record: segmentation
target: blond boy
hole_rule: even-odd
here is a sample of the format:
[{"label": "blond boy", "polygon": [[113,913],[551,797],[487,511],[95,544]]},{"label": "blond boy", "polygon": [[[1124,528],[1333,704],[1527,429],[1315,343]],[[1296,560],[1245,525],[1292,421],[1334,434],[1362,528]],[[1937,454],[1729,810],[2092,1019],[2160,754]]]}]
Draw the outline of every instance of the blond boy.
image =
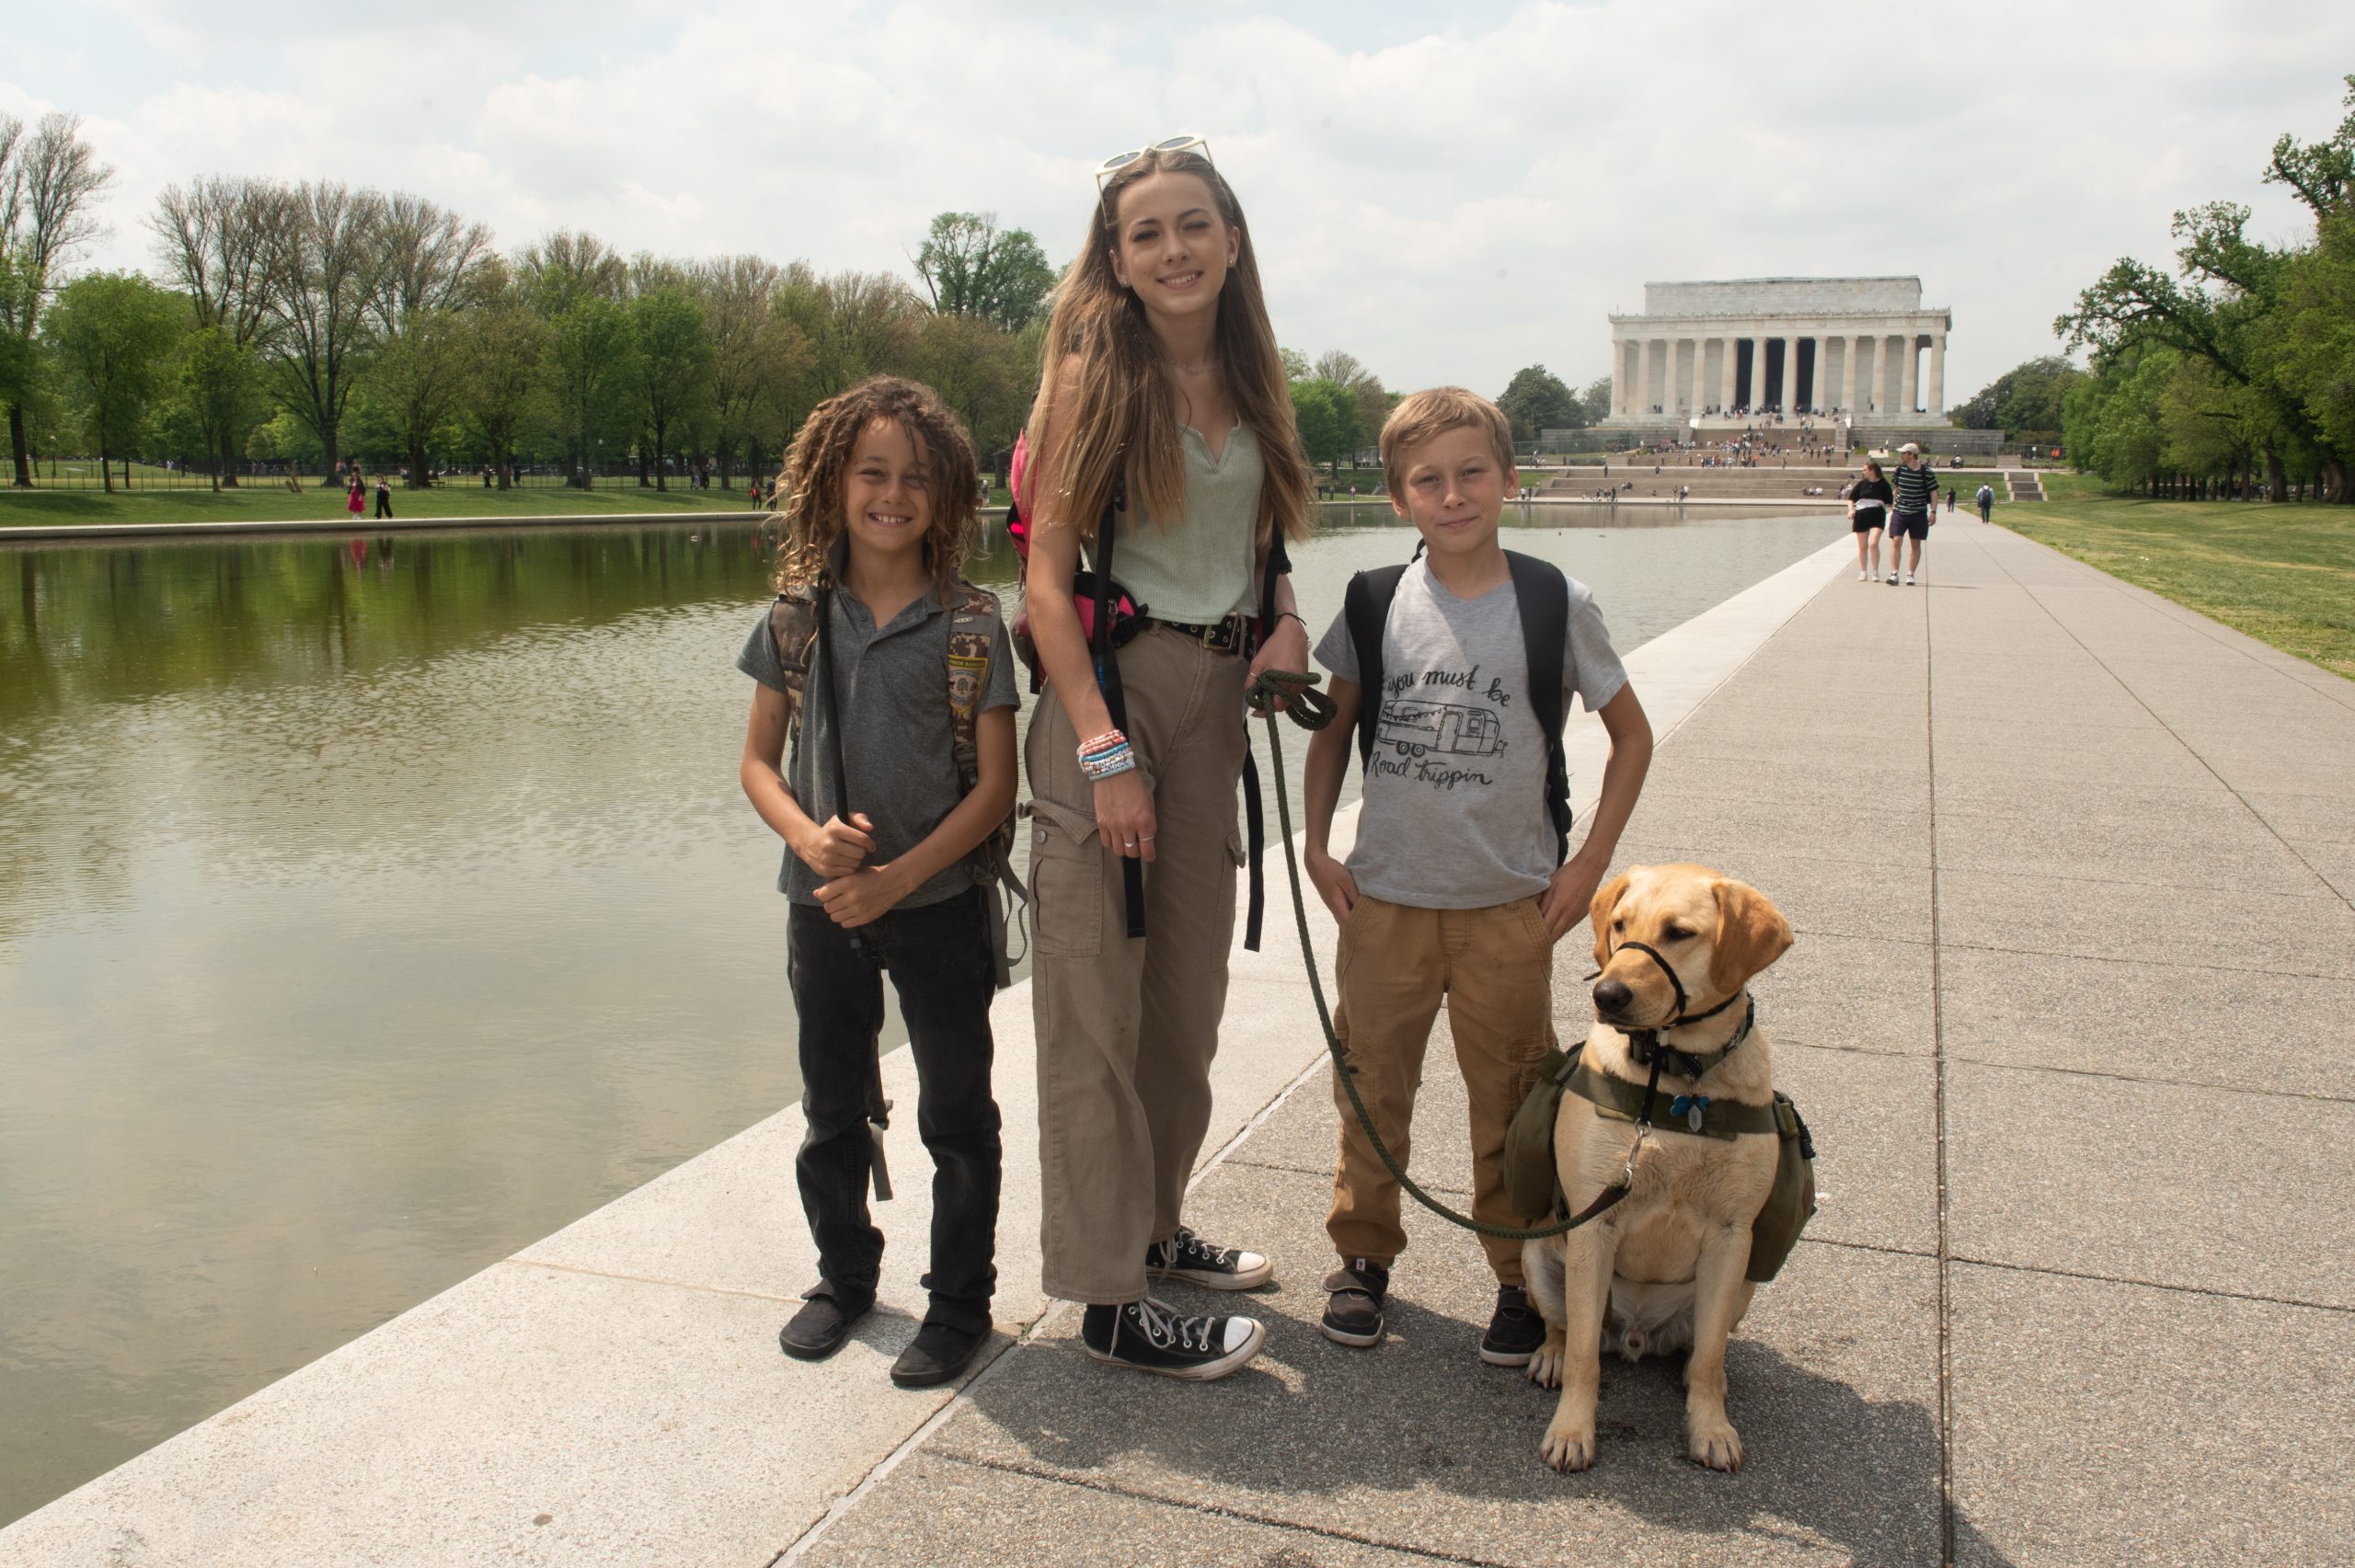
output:
[{"label": "blond boy", "polygon": [[[1425,547],[1396,579],[1385,608],[1357,597],[1393,574],[1365,574],[1351,589],[1362,630],[1379,614],[1381,690],[1368,696],[1360,682],[1368,664],[1343,612],[1320,642],[1315,657],[1332,674],[1337,719],[1312,740],[1306,773],[1308,874],[1340,924],[1337,1024],[1360,1091],[1384,1142],[1404,1163],[1429,1031],[1444,1000],[1469,1100],[1476,1219],[1511,1226],[1537,1219],[1512,1214],[1502,1185],[1504,1133],[1550,1043],[1553,946],[1581,917],[1605,873],[1648,765],[1652,736],[1588,589],[1543,563],[1511,555],[1498,544],[1499,517],[1517,481],[1507,418],[1488,401],[1456,387],[1410,395],[1385,421],[1380,446],[1393,509],[1415,523]],[[1336,1343],[1366,1347],[1380,1342],[1391,1267],[1405,1246],[1397,1185],[1373,1150],[1337,1079],[1342,1133],[1327,1230],[1342,1265],[1325,1282],[1330,1297],[1321,1327]],[[1603,719],[1613,746],[1584,843],[1566,860],[1567,798],[1538,711],[1567,713],[1573,693]],[[1520,1242],[1482,1238],[1499,1288],[1479,1356],[1491,1365],[1524,1366],[1545,1334],[1523,1291]],[[1327,853],[1328,832],[1353,744],[1366,770],[1360,829],[1345,864]],[[1559,703],[1532,702],[1530,670],[1552,661],[1551,639],[1524,623],[1523,588],[1532,623],[1562,616]],[[1381,704],[1361,734],[1365,701]]]}]

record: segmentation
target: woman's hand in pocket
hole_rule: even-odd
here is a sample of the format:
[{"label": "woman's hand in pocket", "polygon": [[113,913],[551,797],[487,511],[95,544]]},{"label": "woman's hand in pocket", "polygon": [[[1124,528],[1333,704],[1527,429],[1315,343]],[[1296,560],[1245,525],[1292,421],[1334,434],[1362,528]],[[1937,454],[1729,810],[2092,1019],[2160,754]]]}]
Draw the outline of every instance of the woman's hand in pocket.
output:
[{"label": "woman's hand in pocket", "polygon": [[1100,839],[1105,848],[1117,854],[1150,862],[1155,860],[1155,817],[1152,794],[1140,773],[1132,770],[1096,784],[1093,788],[1095,813]]}]

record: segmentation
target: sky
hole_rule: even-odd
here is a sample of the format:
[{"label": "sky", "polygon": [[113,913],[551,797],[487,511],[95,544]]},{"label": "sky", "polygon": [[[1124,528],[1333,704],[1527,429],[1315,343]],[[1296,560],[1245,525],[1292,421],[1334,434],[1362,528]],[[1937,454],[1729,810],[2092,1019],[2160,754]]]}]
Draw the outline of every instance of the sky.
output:
[{"label": "sky", "polygon": [[985,210],[1034,233],[1058,266],[1076,249],[1103,157],[1178,132],[1200,134],[1246,207],[1280,341],[1311,355],[1346,349],[1397,389],[1453,381],[1494,395],[1519,367],[1539,362],[1577,385],[1608,371],[1609,312],[1639,310],[1647,280],[1912,274],[1953,317],[1946,386],[1952,403],[2023,359],[2057,350],[2051,321],[2119,256],[2165,261],[2171,212],[2212,199],[2248,203],[2259,237],[2294,238],[2300,210],[2258,177],[2277,135],[2326,136],[2355,64],[2355,6],[2325,0],[2242,6],[2158,4],[1802,6],[1319,3],[1263,8],[1212,0],[1176,7],[722,0],[685,10],[644,0],[419,0],[361,7],[323,0],[81,0],[18,8],[0,29],[0,113],[75,112],[119,178],[103,209],[112,232],[84,264],[155,269],[146,216],[163,185],[213,173],[336,179],[418,192],[488,223],[509,250],[556,228],[587,228],[622,249],[690,258],[729,251],[902,274],[935,212]]}]

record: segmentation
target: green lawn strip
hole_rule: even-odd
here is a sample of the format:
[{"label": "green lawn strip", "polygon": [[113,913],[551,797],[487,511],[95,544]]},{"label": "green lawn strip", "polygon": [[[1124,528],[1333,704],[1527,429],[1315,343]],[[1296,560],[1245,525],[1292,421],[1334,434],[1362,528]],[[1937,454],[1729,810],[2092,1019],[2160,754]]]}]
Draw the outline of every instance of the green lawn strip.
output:
[{"label": "green lawn strip", "polygon": [[[215,522],[344,518],[342,491],[315,486],[296,495],[280,486],[258,486],[217,492],[200,489],[136,488],[109,495],[96,489],[0,490],[0,527],[141,522]],[[496,490],[461,484],[393,492],[392,504],[396,519],[492,516],[533,517],[622,512],[682,513],[753,509],[741,488],[698,490],[678,487],[661,491],[620,481],[587,491],[554,486]],[[372,516],[363,513],[354,524],[364,531]]]},{"label": "green lawn strip", "polygon": [[2355,510],[2318,505],[2167,501],[2085,493],[2085,482],[2071,475],[2047,503],[1997,508],[1997,522],[2340,675],[2355,677]]}]

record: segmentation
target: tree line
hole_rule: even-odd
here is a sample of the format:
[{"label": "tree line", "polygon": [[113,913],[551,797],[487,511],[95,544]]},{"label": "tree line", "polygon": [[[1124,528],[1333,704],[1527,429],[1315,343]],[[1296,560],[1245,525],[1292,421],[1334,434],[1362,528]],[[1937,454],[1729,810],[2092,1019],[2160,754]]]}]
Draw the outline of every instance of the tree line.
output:
[{"label": "tree line", "polygon": [[[7,409],[14,484],[35,484],[39,454],[99,457],[108,489],[117,463],[170,460],[234,487],[242,467],[338,475],[351,461],[423,486],[439,472],[484,473],[504,489],[525,464],[584,486],[618,465],[654,487],[766,475],[811,406],[870,373],[900,373],[932,383],[969,423],[988,466],[1002,467],[1035,393],[1055,269],[1032,235],[983,212],[940,213],[910,256],[912,279],[883,271],[820,271],[749,254],[687,259],[623,254],[591,233],[562,230],[503,253],[486,226],[421,196],[328,182],[213,176],[167,187],[140,221],[154,243],[153,270],[70,274],[73,257],[102,233],[98,206],[114,179],[72,116],[51,115],[31,128],[0,115],[0,403]],[[1350,353],[1283,351],[1301,441],[1312,461],[1336,468],[1370,450],[1396,395]],[[1608,410],[1608,379],[1578,395],[1540,365],[1518,372],[1499,397],[1520,440],[1591,423]]]},{"label": "tree line", "polygon": [[2293,192],[2312,227],[2280,245],[2250,236],[2248,207],[2221,200],[2176,213],[2172,232],[2178,244],[2172,271],[2131,258],[2120,259],[2055,323],[2068,348],[2090,349],[2090,372],[2065,389],[2061,414],[2066,452],[2077,464],[2120,488],[2173,496],[2265,493],[2277,501],[2289,498],[2292,485],[2334,503],[2352,500],[2348,472],[2355,458],[2355,74],[2346,77],[2348,113],[2330,138],[2308,144],[2285,134],[2276,142],[2262,177]]}]

